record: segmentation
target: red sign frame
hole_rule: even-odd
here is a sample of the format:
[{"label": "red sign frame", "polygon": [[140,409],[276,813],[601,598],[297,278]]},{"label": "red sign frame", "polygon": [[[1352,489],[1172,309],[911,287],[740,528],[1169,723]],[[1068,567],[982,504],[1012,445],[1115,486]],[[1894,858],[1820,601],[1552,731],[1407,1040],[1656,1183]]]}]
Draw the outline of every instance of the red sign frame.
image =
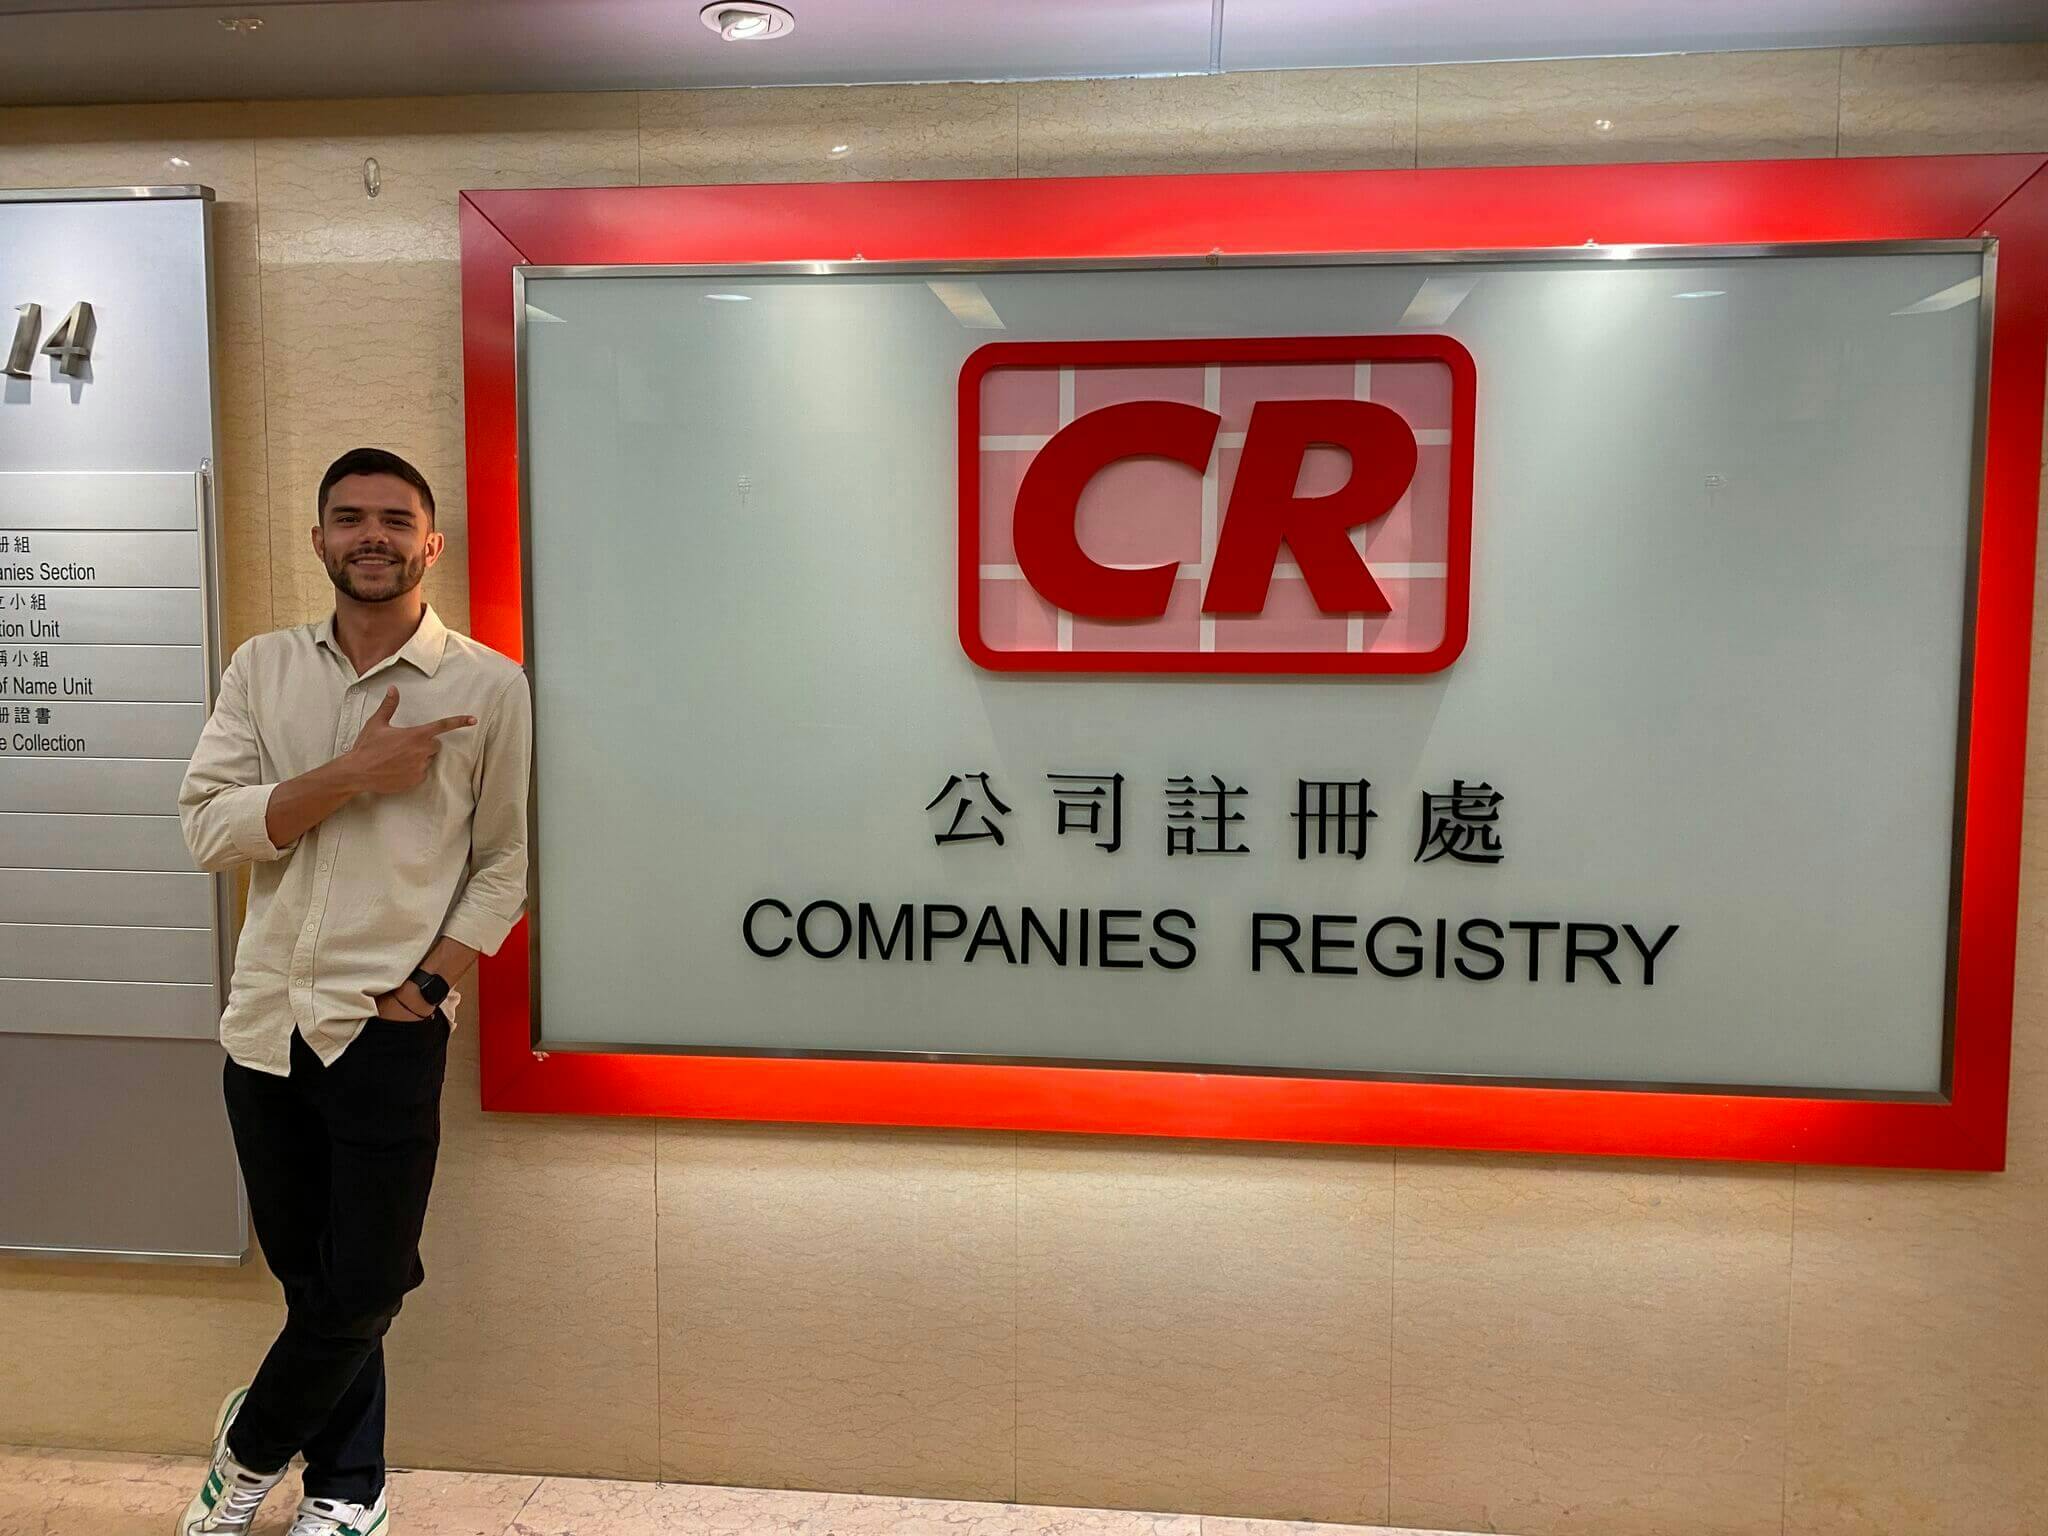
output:
[{"label": "red sign frame", "polygon": [[1248,1071],[1132,1070],[941,1061],[536,1050],[532,1033],[530,919],[482,967],[482,1097],[486,1110],[1002,1129],[1983,1170],[2004,1166],[2048,307],[2048,155],[956,182],[476,191],[460,199],[472,627],[479,640],[523,657],[513,269],[523,266],[885,261],[955,262],[1469,251],[1997,238],[1996,291],[1979,542],[1949,1092],[1935,1101],[1267,1075]]}]

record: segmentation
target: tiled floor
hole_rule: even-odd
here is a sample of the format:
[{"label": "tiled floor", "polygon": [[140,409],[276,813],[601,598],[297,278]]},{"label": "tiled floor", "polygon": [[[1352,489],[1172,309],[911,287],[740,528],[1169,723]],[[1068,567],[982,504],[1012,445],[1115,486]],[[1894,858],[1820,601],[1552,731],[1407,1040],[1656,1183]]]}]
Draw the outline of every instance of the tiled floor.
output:
[{"label": "tiled floor", "polygon": [[[1379,1528],[1149,1513],[505,1475],[423,1471],[392,1474],[390,1526],[395,1536],[776,1536],[1319,1536],[1428,1536]],[[167,1536],[205,1468],[193,1458],[0,1447],[0,1536]],[[281,1536],[297,1498],[296,1471],[270,1498],[256,1527],[257,1536]]]}]

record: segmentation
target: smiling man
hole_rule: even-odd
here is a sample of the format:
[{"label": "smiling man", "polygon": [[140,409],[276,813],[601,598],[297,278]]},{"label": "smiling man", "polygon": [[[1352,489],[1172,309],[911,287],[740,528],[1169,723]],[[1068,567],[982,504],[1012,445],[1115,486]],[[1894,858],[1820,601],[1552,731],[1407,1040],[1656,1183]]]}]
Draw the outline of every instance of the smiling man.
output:
[{"label": "smiling man", "polygon": [[389,1536],[383,1453],[386,1392],[382,1340],[405,1295],[425,1279],[418,1250],[437,1154],[453,982],[506,937],[525,905],[532,707],[525,675],[513,661],[443,626],[419,586],[444,549],[427,480],[396,454],[366,447],[342,455],[321,480],[312,545],[336,591],[330,618],[253,638],[234,653],[178,797],[186,840],[204,870],[254,866],[228,1006],[221,1022],[225,1098],[257,1238],[287,1297],[287,1321],[249,1387],[230,1394],[217,1415],[208,1477],[177,1526],[180,1536],[243,1532],[295,1453],[305,1455],[304,1493],[291,1536]]}]

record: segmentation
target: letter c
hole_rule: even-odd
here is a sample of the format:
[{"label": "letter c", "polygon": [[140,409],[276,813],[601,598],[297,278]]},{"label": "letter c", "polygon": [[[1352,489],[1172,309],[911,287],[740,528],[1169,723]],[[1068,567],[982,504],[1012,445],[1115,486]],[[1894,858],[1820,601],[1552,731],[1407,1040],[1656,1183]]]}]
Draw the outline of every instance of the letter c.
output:
[{"label": "letter c", "polygon": [[1013,540],[1022,575],[1042,597],[1066,612],[1096,618],[1143,619],[1160,617],[1167,605],[1179,562],[1128,571],[1100,565],[1080,548],[1077,531],[1078,502],[1088,483],[1108,465],[1131,457],[1154,456],[1173,459],[1202,474],[1207,465],[1221,419],[1217,414],[1186,403],[1150,400],[1120,403],[1089,412],[1060,429],[1034,457],[1019,488],[1013,520]]},{"label": "letter c", "polygon": [[788,920],[793,914],[788,906],[773,898],[763,898],[752,903],[747,910],[743,922],[743,938],[750,950],[756,955],[763,958],[777,958],[791,948],[792,938],[785,936],[777,947],[765,948],[754,938],[753,924],[757,914],[764,908],[772,908]]}]

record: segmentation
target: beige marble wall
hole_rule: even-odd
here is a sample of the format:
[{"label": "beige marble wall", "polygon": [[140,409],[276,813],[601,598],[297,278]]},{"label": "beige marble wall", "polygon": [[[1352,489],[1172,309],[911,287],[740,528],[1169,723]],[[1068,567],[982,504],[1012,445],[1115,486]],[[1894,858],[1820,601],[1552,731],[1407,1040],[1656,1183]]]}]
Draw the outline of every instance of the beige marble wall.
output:
[{"label": "beige marble wall", "polygon": [[[485,1116],[477,1108],[473,1031],[458,1031],[424,1286],[393,1334],[393,1457],[416,1464],[1547,1533],[2010,1533],[2048,1530],[2048,923],[2048,846],[2033,816],[2026,850],[2012,1172],[1984,1178],[1075,1138]],[[431,595],[453,622],[466,619],[455,192],[470,186],[1068,174],[2048,149],[2048,47],[1860,50],[1082,83],[0,111],[0,186],[204,180],[221,192],[226,588],[232,638],[319,612],[325,591],[306,544],[316,474],[334,452],[373,439],[413,455],[437,484],[451,551]],[[222,1389],[245,1376],[278,1316],[264,1273],[0,1263],[0,1442],[193,1451]],[[382,194],[363,195],[363,157],[381,162]]]}]

